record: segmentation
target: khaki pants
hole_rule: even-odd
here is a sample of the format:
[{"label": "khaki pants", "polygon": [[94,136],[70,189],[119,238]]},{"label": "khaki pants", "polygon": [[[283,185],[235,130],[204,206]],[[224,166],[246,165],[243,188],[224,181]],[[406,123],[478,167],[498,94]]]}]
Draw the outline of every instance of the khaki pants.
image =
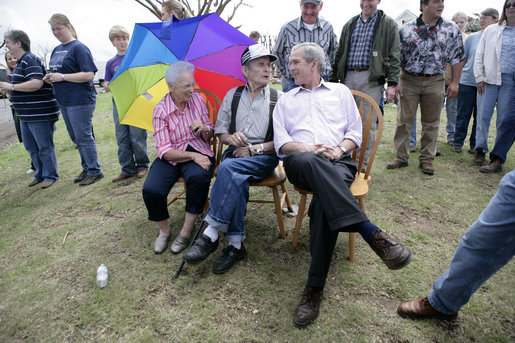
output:
[{"label": "khaki pants", "polygon": [[[368,70],[360,72],[348,71],[344,81],[344,84],[350,89],[360,91],[372,97],[379,106],[384,88],[384,85],[376,85],[370,86],[369,80],[370,72]],[[377,114],[374,110],[372,114],[373,115],[365,157],[364,166],[366,166],[374,145],[375,143],[375,135],[377,127]],[[369,114],[370,103],[366,100],[364,103],[363,110],[365,114]],[[363,125],[367,117],[366,115],[363,119]]]},{"label": "khaki pants", "polygon": [[421,153],[419,159],[420,163],[425,162],[433,162],[437,149],[436,145],[438,133],[442,103],[444,96],[444,79],[443,75],[428,76],[414,76],[402,71],[399,84],[403,94],[400,98],[394,142],[395,160],[402,162],[407,162],[409,158],[409,138],[418,104],[420,104],[422,129],[421,142]]}]

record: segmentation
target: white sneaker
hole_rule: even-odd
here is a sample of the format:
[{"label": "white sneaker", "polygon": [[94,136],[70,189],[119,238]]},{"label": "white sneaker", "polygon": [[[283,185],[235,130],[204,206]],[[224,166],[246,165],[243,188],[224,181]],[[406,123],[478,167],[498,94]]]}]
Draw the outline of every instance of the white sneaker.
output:
[{"label": "white sneaker", "polygon": [[34,173],[36,171],[34,169],[30,168],[31,169],[27,170],[26,174],[29,175]]}]

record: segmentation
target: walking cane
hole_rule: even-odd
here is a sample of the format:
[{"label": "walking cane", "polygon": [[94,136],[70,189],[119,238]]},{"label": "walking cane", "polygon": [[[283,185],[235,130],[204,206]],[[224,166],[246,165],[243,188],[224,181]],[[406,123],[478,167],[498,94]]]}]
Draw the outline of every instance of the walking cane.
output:
[{"label": "walking cane", "polygon": [[[201,221],[190,243],[188,247],[188,249],[190,248],[198,237],[204,223],[205,217],[201,220]],[[174,282],[178,277],[182,270],[185,263],[185,260],[183,259],[179,267],[176,272],[171,281]]]}]

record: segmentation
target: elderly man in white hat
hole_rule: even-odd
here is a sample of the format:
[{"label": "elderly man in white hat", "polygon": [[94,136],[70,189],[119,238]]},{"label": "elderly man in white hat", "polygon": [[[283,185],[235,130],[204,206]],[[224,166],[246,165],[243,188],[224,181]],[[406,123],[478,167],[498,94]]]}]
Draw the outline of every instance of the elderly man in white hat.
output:
[{"label": "elderly man in white hat", "polygon": [[247,81],[246,85],[229,90],[224,99],[220,109],[215,127],[215,133],[223,143],[229,145],[222,157],[222,161],[217,170],[217,176],[211,191],[210,205],[205,220],[209,225],[183,257],[186,262],[194,264],[202,261],[219,247],[219,232],[225,232],[228,245],[213,265],[213,272],[219,274],[227,272],[236,262],[245,258],[247,252],[242,243],[246,236],[244,225],[244,219],[249,193],[249,181],[262,180],[273,172],[279,161],[274,150],[272,112],[278,98],[282,93],[269,87],[271,72],[271,64],[278,58],[261,45],[257,44],[248,47],[241,56],[242,71]]}]

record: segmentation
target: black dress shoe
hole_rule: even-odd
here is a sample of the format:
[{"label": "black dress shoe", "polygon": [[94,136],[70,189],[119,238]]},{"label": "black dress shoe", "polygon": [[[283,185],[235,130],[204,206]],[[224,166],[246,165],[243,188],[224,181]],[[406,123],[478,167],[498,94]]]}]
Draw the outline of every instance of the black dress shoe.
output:
[{"label": "black dress shoe", "polygon": [[213,252],[218,248],[219,242],[219,238],[213,243],[210,238],[203,233],[200,238],[198,238],[183,256],[183,260],[189,263],[194,264],[198,263],[204,260]]},{"label": "black dress shoe", "polygon": [[388,268],[393,270],[400,269],[407,265],[411,261],[412,255],[411,251],[407,248],[400,244],[395,241],[390,237],[383,231],[378,230],[373,233],[372,240],[370,244],[371,247],[382,260]]},{"label": "black dress shoe", "polygon": [[228,271],[232,268],[235,263],[245,258],[247,254],[247,252],[243,244],[242,244],[240,249],[236,249],[234,246],[230,245],[222,250],[222,254],[215,262],[213,266],[213,273],[218,274],[222,274]]},{"label": "black dress shoe", "polygon": [[319,289],[307,286],[306,286],[303,293],[301,300],[294,313],[293,320],[294,324],[298,327],[301,328],[305,327],[314,321],[317,317],[319,313],[320,304],[322,299],[323,289]]}]

